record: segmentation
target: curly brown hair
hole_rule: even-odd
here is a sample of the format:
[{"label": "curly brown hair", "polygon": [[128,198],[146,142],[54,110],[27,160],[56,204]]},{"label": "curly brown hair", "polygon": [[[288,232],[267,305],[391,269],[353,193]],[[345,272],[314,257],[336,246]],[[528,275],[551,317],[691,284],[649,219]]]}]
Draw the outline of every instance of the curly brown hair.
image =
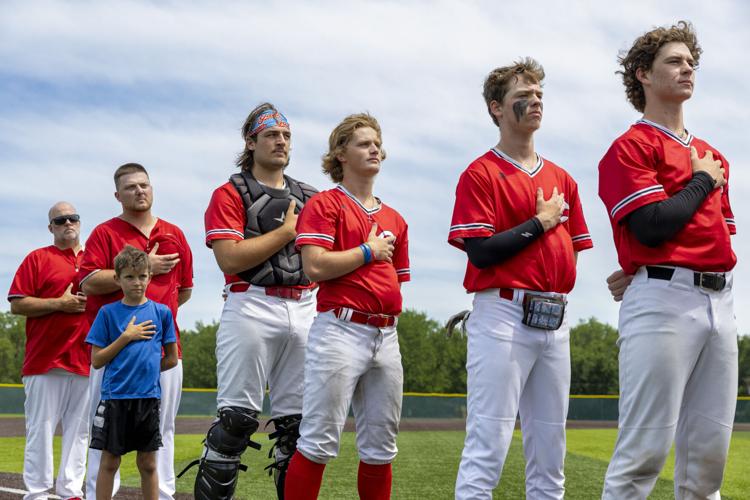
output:
[{"label": "curly brown hair", "polygon": [[[376,118],[367,113],[351,114],[343,119],[341,123],[336,126],[329,136],[329,151],[322,158],[322,169],[334,182],[338,183],[343,180],[343,168],[340,162],[337,158],[337,155],[342,154],[357,129],[368,127],[372,128],[377,134],[378,139],[382,141],[381,129]],[[386,159],[386,155],[385,150],[381,148],[381,161]]]},{"label": "curly brown hair", "polygon": [[500,67],[493,69],[485,79],[483,87],[483,96],[487,105],[487,109],[495,125],[499,126],[497,119],[491,112],[490,103],[495,101],[501,104],[509,89],[511,82],[516,82],[521,74],[532,82],[541,84],[545,76],[544,68],[537,61],[530,57],[525,57],[508,66]]},{"label": "curly brown hair", "polygon": [[669,42],[680,42],[685,44],[693,57],[696,69],[703,50],[698,43],[696,33],[690,21],[680,21],[670,27],[658,27],[642,35],[636,39],[633,45],[627,53],[621,53],[618,57],[618,61],[623,69],[615,73],[622,75],[627,98],[637,111],[644,112],[646,101],[643,87],[636,75],[638,69],[649,71],[652,67],[653,63],[660,48]]}]

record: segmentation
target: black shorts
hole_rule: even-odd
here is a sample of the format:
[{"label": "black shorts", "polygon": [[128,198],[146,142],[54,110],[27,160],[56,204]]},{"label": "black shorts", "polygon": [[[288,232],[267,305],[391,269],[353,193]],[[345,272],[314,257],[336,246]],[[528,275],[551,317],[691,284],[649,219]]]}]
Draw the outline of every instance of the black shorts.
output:
[{"label": "black shorts", "polygon": [[147,452],[156,451],[162,446],[159,414],[160,400],[156,398],[141,398],[139,399],[123,399],[101,400],[97,406],[92,427],[90,448],[94,449],[105,450],[114,455],[120,456],[132,450]]}]

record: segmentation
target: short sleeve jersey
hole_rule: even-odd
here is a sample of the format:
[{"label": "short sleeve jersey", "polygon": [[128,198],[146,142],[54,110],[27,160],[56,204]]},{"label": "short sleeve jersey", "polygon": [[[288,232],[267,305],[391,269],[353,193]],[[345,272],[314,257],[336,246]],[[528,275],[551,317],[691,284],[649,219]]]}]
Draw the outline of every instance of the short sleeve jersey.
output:
[{"label": "short sleeve jersey", "polygon": [[[114,258],[127,244],[149,253],[158,242],[157,254],[179,254],[180,262],[168,273],[153,276],[145,294],[148,298],[169,307],[174,319],[177,315],[179,290],[193,288],[193,260],[191,250],[182,231],[176,226],[159,218],[148,237],[134,226],[117,216],[97,226],[87,240],[85,256],[79,270],[79,279],[81,283],[100,270],[114,268]],[[87,298],[86,316],[88,324],[92,324],[100,308],[104,305],[122,299],[122,292],[118,291],[102,295],[92,295]],[[178,348],[181,358],[181,347],[179,343],[179,330],[175,322],[178,339]]]},{"label": "short sleeve jersey", "polygon": [[99,311],[86,339],[87,343],[103,348],[116,341],[134,316],[136,324],[151,320],[156,327],[155,333],[150,339],[131,341],[106,365],[101,388],[101,396],[102,400],[117,399],[160,398],[160,369],[162,346],[177,341],[172,314],[167,306],[149,300],[143,304],[136,306],[126,305],[119,301],[104,305]]},{"label": "short sleeve jersey", "polygon": [[408,226],[398,212],[379,201],[376,207],[369,209],[341,185],[335,188],[318,193],[311,198],[300,213],[297,223],[296,245],[300,248],[306,245],[316,245],[332,251],[342,251],[357,247],[367,240],[373,224],[377,225],[377,233],[379,237],[395,236],[394,251],[391,263],[384,261],[373,261],[341,277],[320,282],[317,297],[317,310],[322,312],[341,307],[345,307],[372,314],[399,315],[402,309],[402,299],[399,282],[410,281],[408,250]]},{"label": "short sleeve jersey", "polygon": [[[88,349],[84,341],[87,330],[83,312],[75,314],[59,312],[39,316],[26,318],[26,341],[25,354],[22,372],[23,376],[44,374],[50,370],[58,368],[76,374],[88,376],[90,362]],[[71,249],[62,250],[53,245],[32,251],[22,262],[15,275],[8,293],[8,301],[26,297],[43,298],[53,298],[60,297],[70,284],[75,284],[78,267],[83,257],[83,251],[76,253]]]},{"label": "short sleeve jersey", "polygon": [[729,177],[729,164],[719,152],[707,143],[689,134],[683,139],[661,125],[641,119],[613,143],[599,164],[599,194],[609,213],[619,262],[624,271],[632,274],[642,265],[663,264],[685,267],[698,271],[729,271],[735,266],[736,258],[731,246],[730,235],[737,231],[729,200],[729,184],[710,193],[690,220],[673,238],[657,247],[648,247],[640,243],[629,229],[626,218],[633,211],[648,204],[665,200],[682,190],[693,176],[689,149],[694,146],[701,158],[709,151],[722,162],[728,181]]},{"label": "short sleeve jersey", "polygon": [[565,170],[540,156],[533,170],[529,171],[499,149],[493,149],[471,163],[460,177],[456,191],[456,198],[448,240],[451,245],[464,250],[464,238],[490,237],[497,233],[510,229],[528,220],[536,214],[536,192],[541,187],[546,200],[550,197],[555,187],[565,196],[565,208],[560,223],[513,256],[502,262],[481,270],[468,261],[463,285],[469,293],[492,288],[511,288],[560,293],[568,293],[574,286],[576,277],[575,252],[591,248],[593,244],[585,221],[576,183]]},{"label": "short sleeve jersey", "polygon": [[[205,238],[206,245],[211,249],[213,241],[225,239],[240,241],[245,240],[244,233],[246,222],[246,213],[243,202],[237,190],[231,182],[227,182],[214,191],[204,217],[206,233]],[[225,274],[225,281],[226,285],[245,281],[236,275]],[[312,288],[316,284],[311,284],[307,286],[295,286],[295,288]]]}]

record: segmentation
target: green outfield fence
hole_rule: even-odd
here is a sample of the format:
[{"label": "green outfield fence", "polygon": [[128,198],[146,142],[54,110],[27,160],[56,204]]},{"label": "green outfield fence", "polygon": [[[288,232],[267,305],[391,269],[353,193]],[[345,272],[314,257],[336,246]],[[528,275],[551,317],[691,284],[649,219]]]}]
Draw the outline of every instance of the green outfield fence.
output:
[{"label": "green outfield fence", "polygon": [[[464,418],[466,414],[466,399],[464,394],[410,393],[404,393],[402,418]],[[618,397],[606,395],[571,395],[570,399],[568,420],[615,421],[618,416]],[[184,388],[178,415],[191,416],[213,416],[216,410],[216,389],[198,389]],[[0,384],[0,414],[23,414],[24,395],[23,386],[19,384]],[[735,423],[750,423],[750,397],[738,397]],[[264,415],[269,413],[267,397],[263,409]]]}]

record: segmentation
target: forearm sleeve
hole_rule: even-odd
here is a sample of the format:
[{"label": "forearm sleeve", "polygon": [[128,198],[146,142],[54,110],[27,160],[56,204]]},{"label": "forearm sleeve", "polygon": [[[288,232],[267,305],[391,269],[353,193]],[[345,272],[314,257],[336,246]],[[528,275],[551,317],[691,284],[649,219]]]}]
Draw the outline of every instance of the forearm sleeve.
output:
[{"label": "forearm sleeve", "polygon": [[464,243],[469,260],[476,267],[481,269],[500,263],[516,254],[542,235],[544,230],[539,218],[533,217],[517,226],[485,238],[467,238]]},{"label": "forearm sleeve", "polygon": [[708,195],[714,188],[714,181],[708,173],[698,171],[683,189],[668,199],[646,205],[635,210],[626,218],[626,223],[638,241],[644,245],[651,247],[656,247],[669,240],[685,226]]}]

